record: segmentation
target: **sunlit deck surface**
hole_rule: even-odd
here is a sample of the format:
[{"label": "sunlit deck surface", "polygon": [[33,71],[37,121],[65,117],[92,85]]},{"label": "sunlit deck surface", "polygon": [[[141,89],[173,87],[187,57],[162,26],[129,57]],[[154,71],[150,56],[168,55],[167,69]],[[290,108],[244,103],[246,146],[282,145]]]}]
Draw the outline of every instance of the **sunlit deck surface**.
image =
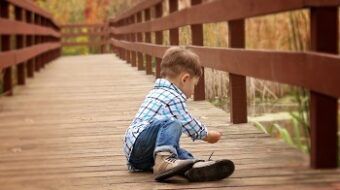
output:
[{"label": "sunlit deck surface", "polygon": [[180,178],[175,178],[167,183],[158,183],[154,181],[152,173],[128,173],[122,151],[123,136],[126,129],[146,94],[153,85],[154,77],[145,75],[145,71],[140,71],[111,54],[86,56],[63,57],[46,66],[43,71],[36,74],[34,79],[29,79],[26,86],[16,87],[12,97],[0,97],[0,189],[7,190],[23,189],[27,190],[38,189],[89,189],[93,190],[106,189],[127,189],[131,190],[170,189],[283,189],[340,189],[340,170],[314,170],[309,168],[309,160],[307,156],[280,141],[262,133],[249,124],[239,125],[232,125],[229,121],[229,114],[215,107],[208,102],[189,102],[189,107],[193,114],[211,128],[223,132],[223,138],[218,144],[207,144],[203,142],[192,142],[184,135],[181,144],[199,158],[207,159],[214,150],[213,160],[225,158],[233,160],[236,165],[236,172],[229,178],[218,182],[198,183],[190,183]]}]

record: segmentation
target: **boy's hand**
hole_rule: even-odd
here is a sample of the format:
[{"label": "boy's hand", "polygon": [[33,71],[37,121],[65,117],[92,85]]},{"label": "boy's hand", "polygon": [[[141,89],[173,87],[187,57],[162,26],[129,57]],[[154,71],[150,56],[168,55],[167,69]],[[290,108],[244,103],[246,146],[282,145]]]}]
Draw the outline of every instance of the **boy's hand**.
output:
[{"label": "boy's hand", "polygon": [[221,133],[217,131],[209,131],[208,134],[208,136],[203,140],[209,143],[214,143],[218,142],[221,137]]}]

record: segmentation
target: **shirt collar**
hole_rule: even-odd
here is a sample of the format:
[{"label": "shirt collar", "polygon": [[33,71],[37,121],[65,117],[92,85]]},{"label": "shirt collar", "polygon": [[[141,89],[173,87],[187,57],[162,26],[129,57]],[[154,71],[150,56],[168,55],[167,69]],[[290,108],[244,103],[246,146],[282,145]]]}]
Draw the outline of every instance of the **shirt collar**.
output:
[{"label": "shirt collar", "polygon": [[182,90],[177,87],[177,86],[166,79],[162,78],[161,79],[157,79],[155,82],[154,88],[167,88],[173,90],[177,93],[186,101],[187,99],[186,95],[182,92]]}]

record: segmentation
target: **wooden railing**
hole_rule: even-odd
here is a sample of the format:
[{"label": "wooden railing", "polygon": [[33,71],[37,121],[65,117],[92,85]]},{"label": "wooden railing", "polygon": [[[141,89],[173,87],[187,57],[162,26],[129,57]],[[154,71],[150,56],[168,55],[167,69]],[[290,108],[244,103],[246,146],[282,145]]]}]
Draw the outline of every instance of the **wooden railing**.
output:
[{"label": "wooden railing", "polygon": [[1,35],[0,68],[3,79],[2,89],[5,95],[12,95],[13,83],[14,65],[16,68],[17,83],[20,85],[24,85],[26,81],[26,76],[30,77],[34,77],[34,71],[38,71],[46,64],[59,56],[60,56],[60,34],[58,25],[53,20],[50,15],[35,5],[33,1],[25,0],[0,0],[0,37]]},{"label": "wooden railing", "polygon": [[[160,66],[161,58],[167,46],[162,45],[164,38],[162,31],[169,30],[170,45],[179,45],[179,27],[191,26],[192,44],[187,45],[200,56],[203,66],[229,72],[231,97],[231,122],[236,123],[247,123],[246,77],[253,77],[303,87],[310,90],[311,159],[311,167],[316,168],[337,168],[338,156],[338,138],[337,134],[338,126],[337,120],[338,102],[340,95],[340,59],[338,55],[338,8],[340,0],[217,0],[205,3],[200,0],[191,0],[191,7],[178,11],[178,0],[146,0],[122,14],[110,20],[112,48],[124,60],[141,70],[145,69],[147,74],[152,74],[152,57],[156,57],[156,77],[160,77]],[[245,19],[268,14],[294,10],[308,8],[310,12],[312,49],[307,52],[293,52],[249,50],[245,49]],[[203,47],[203,24],[220,22],[227,21],[229,25],[229,48],[223,48]],[[205,100],[204,75],[200,81],[195,91],[194,100]],[[170,10],[168,16],[162,16],[164,12],[162,3],[169,2]],[[155,35],[155,44],[151,43],[151,33]],[[154,12],[155,17],[151,18],[151,11]]]},{"label": "wooden railing", "polygon": [[[107,24],[69,24],[67,25],[61,25],[62,44],[63,48],[65,47],[84,46],[90,48],[97,48],[102,53],[108,52],[109,38],[109,33]],[[81,43],[79,40],[79,36],[80,38],[85,37],[86,38],[80,39]]]}]

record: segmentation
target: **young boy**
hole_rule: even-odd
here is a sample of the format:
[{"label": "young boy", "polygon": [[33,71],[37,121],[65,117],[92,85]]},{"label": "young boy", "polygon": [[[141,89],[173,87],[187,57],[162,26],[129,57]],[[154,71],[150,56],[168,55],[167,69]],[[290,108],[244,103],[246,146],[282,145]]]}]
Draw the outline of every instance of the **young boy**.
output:
[{"label": "young boy", "polygon": [[124,150],[128,163],[128,167],[129,171],[144,171],[153,170],[156,181],[162,181],[173,176],[178,175],[186,177],[190,181],[209,181],[222,179],[232,174],[234,170],[234,164],[230,160],[208,161],[196,160],[191,153],[181,148],[179,142],[182,132],[186,133],[193,140],[203,140],[209,143],[215,143],[220,139],[221,135],[218,131],[208,131],[206,127],[197,120],[191,116],[186,107],[186,100],[192,96],[195,87],[202,73],[199,57],[190,50],[179,47],[172,47],[167,50],[163,57],[161,65],[161,79],[156,80],[154,87],[147,96],[127,131],[125,135]]}]

